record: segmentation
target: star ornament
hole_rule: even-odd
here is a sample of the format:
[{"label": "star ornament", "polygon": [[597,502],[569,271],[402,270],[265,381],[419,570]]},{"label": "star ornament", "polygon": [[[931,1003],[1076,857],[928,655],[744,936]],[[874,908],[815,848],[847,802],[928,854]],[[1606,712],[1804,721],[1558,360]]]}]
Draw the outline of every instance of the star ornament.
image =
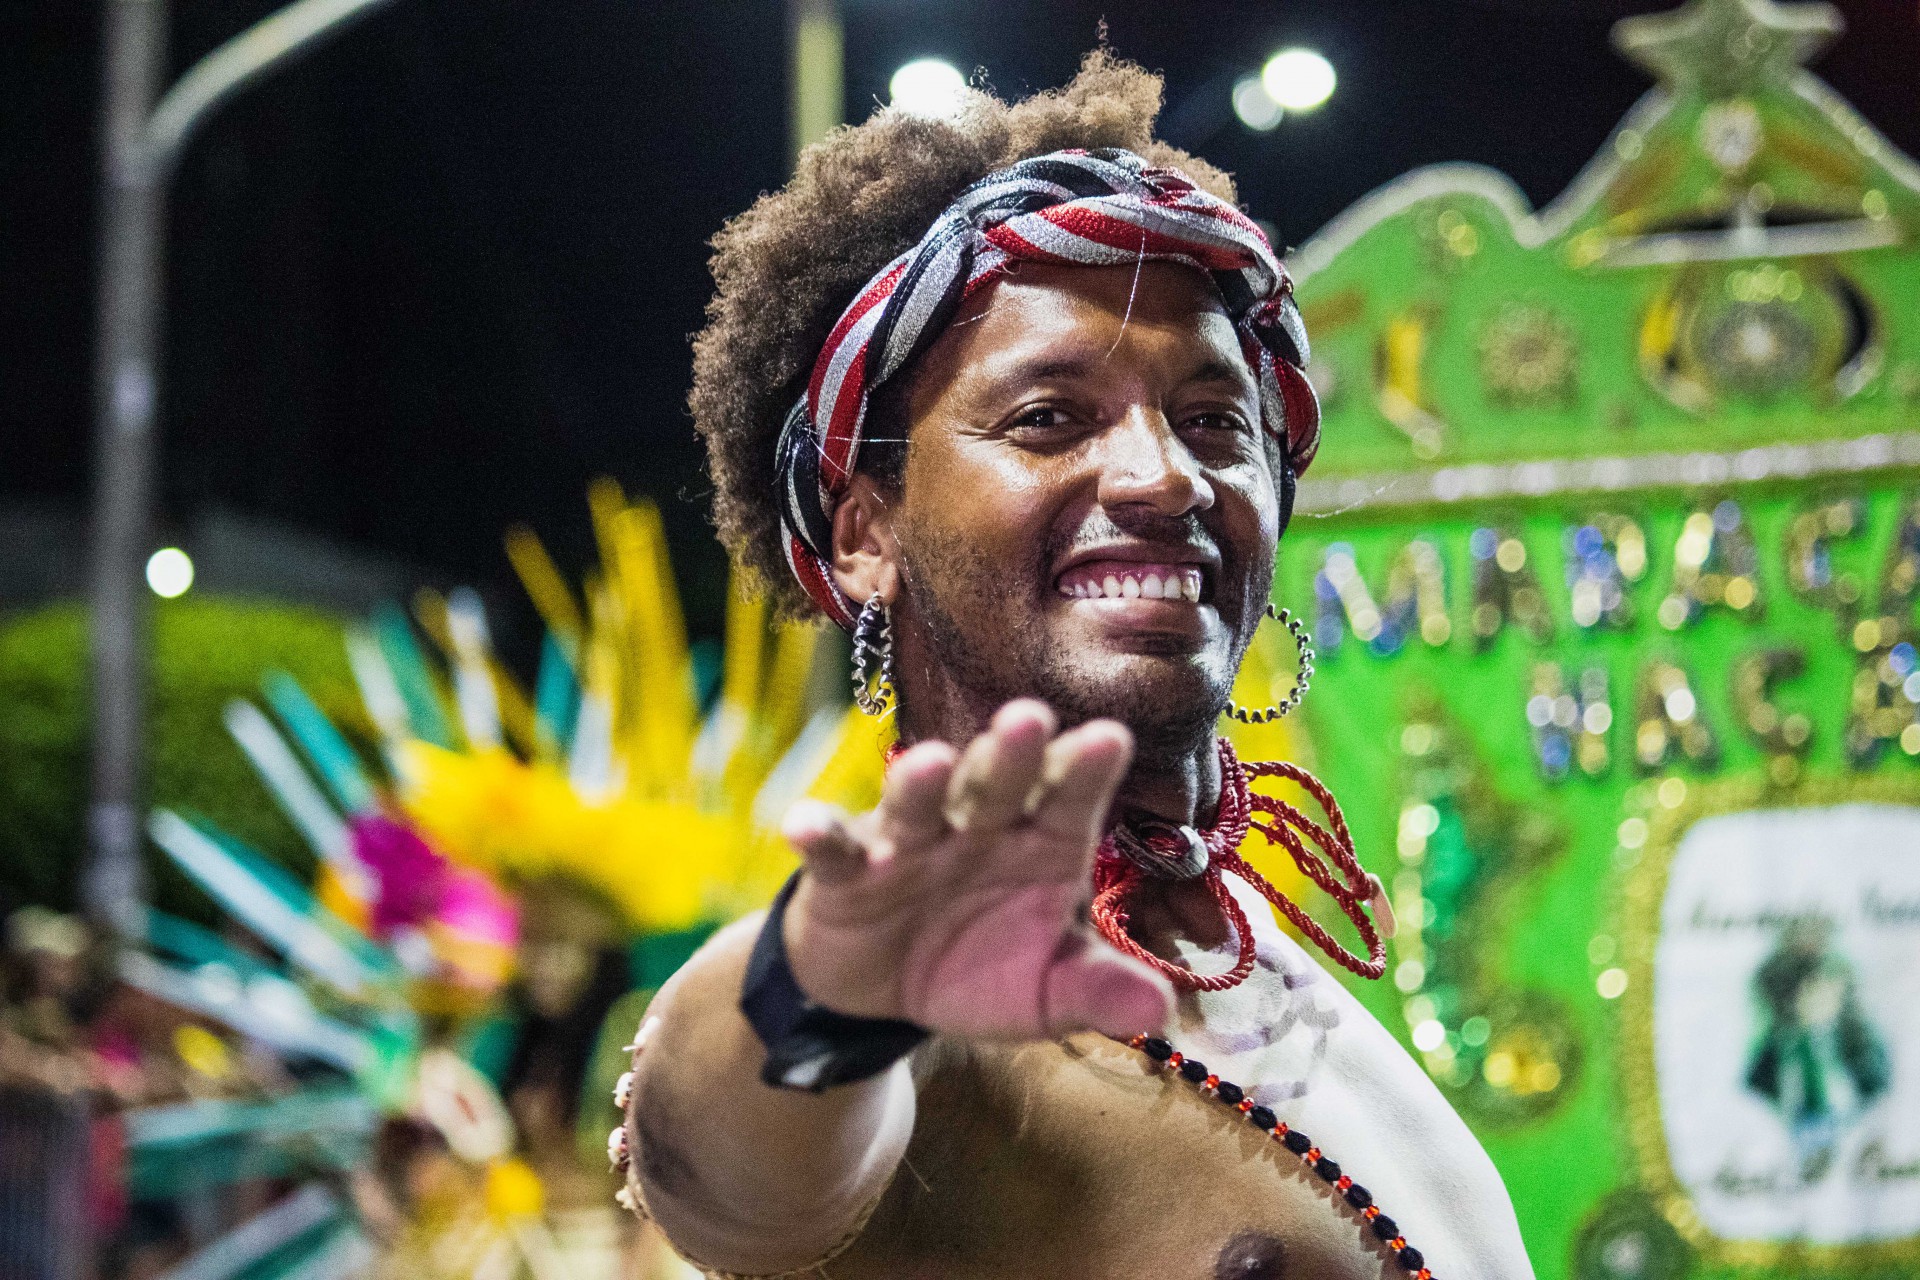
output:
[{"label": "star ornament", "polygon": [[1723,98],[1762,84],[1787,82],[1844,28],[1840,13],[1828,3],[1780,3],[1776,0],[1693,0],[1673,12],[1622,19],[1614,28],[1613,40],[1622,53],[1663,83],[1677,90],[1697,89],[1712,98]]}]

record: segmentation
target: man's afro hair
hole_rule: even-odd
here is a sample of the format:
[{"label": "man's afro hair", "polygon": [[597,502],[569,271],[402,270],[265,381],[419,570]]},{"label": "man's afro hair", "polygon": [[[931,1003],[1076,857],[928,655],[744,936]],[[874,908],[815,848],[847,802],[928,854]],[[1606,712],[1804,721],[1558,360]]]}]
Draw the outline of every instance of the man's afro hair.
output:
[{"label": "man's afro hair", "polygon": [[713,240],[716,292],[707,309],[707,325],[695,338],[691,412],[708,451],[718,532],[737,565],[785,617],[806,617],[813,607],[786,567],[775,492],[774,446],[784,419],[803,387],[819,350],[845,306],[886,263],[912,246],[966,185],[1019,160],[1067,148],[1126,147],[1158,166],[1177,168],[1209,193],[1234,202],[1235,186],[1226,173],[1152,137],[1163,98],[1161,77],[1101,50],[1090,53],[1068,85],[1010,104],[974,89],[957,119],[932,120],[883,109],[859,126],[842,128],[803,152],[791,182],[730,221]]}]

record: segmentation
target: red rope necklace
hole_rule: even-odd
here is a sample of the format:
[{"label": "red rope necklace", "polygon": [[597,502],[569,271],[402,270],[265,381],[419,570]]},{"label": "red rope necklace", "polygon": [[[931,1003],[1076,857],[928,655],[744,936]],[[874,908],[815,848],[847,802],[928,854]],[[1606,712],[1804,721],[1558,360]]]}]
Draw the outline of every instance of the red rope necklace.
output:
[{"label": "red rope necklace", "polygon": [[[1226,991],[1244,981],[1254,968],[1256,943],[1246,915],[1224,882],[1228,871],[1246,881],[1333,960],[1360,976],[1377,980],[1385,970],[1383,935],[1392,936],[1395,924],[1381,881],[1361,868],[1343,814],[1327,787],[1305,770],[1288,762],[1241,763],[1227,739],[1217,743],[1223,781],[1215,825],[1202,831],[1156,820],[1117,824],[1100,843],[1093,874],[1092,921],[1109,944],[1160,972],[1179,988],[1191,991]],[[1235,1085],[1175,1050],[1167,1040],[1142,1034],[1122,1041],[1197,1088],[1203,1095],[1232,1108],[1295,1155],[1355,1210],[1411,1280],[1435,1280],[1421,1251],[1410,1244],[1372,1196],[1318,1146]],[[1202,976],[1153,954],[1129,935],[1130,895],[1147,878],[1202,879],[1239,940],[1237,962],[1224,973]],[[1239,850],[1251,830],[1286,849],[1303,873],[1332,897],[1358,931],[1369,953],[1364,960],[1352,953],[1244,860]],[[1252,791],[1251,778],[1280,778],[1299,784],[1325,812],[1324,826],[1288,802]],[[889,764],[904,748],[896,744],[886,752]]]},{"label": "red rope necklace", "polygon": [[[1241,763],[1225,737],[1217,740],[1222,779],[1218,816],[1214,825],[1200,832],[1163,823],[1148,824],[1145,830],[1116,827],[1101,843],[1094,871],[1093,923],[1113,947],[1151,966],[1183,990],[1222,991],[1235,987],[1252,972],[1256,941],[1242,909],[1225,884],[1224,873],[1232,873],[1251,885],[1330,958],[1361,977],[1377,980],[1385,971],[1382,930],[1391,936],[1393,921],[1379,880],[1362,870],[1340,808],[1326,786],[1305,770],[1288,762]],[[1130,895],[1149,875],[1202,879],[1238,937],[1239,951],[1234,966],[1222,974],[1200,975],[1153,954],[1129,935]],[[1348,951],[1293,901],[1270,884],[1238,852],[1250,829],[1285,848],[1303,873],[1332,897],[1360,934],[1369,954],[1364,960]],[[1284,800],[1251,791],[1250,778],[1275,777],[1295,782],[1308,792],[1327,815],[1324,827]],[[1204,866],[1198,864],[1197,842],[1205,846]],[[1364,908],[1371,904],[1380,929]]]},{"label": "red rope necklace", "polygon": [[[1091,918],[1104,939],[1120,951],[1151,966],[1182,990],[1219,992],[1234,988],[1252,972],[1257,945],[1243,909],[1227,888],[1223,873],[1231,872],[1256,889],[1328,957],[1359,976],[1377,980],[1385,971],[1384,936],[1394,935],[1394,919],[1381,881],[1361,868],[1341,809],[1327,787],[1305,769],[1285,761],[1243,763],[1224,736],[1216,740],[1223,781],[1216,823],[1202,831],[1158,821],[1133,826],[1118,823],[1101,842],[1094,867]],[[1237,936],[1239,951],[1234,967],[1218,975],[1200,975],[1153,954],[1131,937],[1129,895],[1149,876],[1174,879],[1201,878]],[[1347,950],[1301,908],[1245,861],[1238,850],[1251,829],[1286,849],[1303,873],[1330,896],[1355,926],[1369,952],[1365,961]],[[1285,801],[1251,790],[1250,778],[1285,778],[1308,792],[1328,817],[1324,826]],[[885,751],[888,765],[906,748],[897,742]]]}]

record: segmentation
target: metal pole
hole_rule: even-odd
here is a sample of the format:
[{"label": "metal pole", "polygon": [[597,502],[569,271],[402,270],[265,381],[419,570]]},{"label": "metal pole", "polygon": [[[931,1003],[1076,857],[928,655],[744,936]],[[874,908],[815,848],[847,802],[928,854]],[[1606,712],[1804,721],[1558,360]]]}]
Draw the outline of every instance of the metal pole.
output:
[{"label": "metal pole", "polygon": [[165,54],[166,0],[107,0],[103,128],[103,187],[96,366],[96,474],[91,545],[92,793],[88,819],[89,857],[81,889],[83,905],[96,924],[133,936],[143,929],[146,884],[141,854],[140,791],[149,601],[142,581],[155,491],[157,385],[160,353],[166,182],[195,127],[234,93],[389,0],[297,0],[226,43],[191,68],[155,105]]},{"label": "metal pole", "polygon": [[796,160],[800,151],[844,122],[844,34],[838,0],[789,0],[790,50],[790,150]]},{"label": "metal pole", "polygon": [[[790,162],[796,162],[803,148],[818,141],[844,122],[844,30],[839,0],[788,0]],[[829,709],[837,712],[846,705],[846,675],[852,653],[846,636],[837,627],[823,627],[822,641],[816,648],[808,682],[808,707],[811,715]]]},{"label": "metal pole", "polygon": [[146,141],[154,165],[169,175],[184,146],[202,121],[217,107],[282,64],[313,49],[348,25],[390,2],[386,0],[299,0],[264,18],[201,59],[176,82],[154,108],[146,127]]},{"label": "metal pole", "polygon": [[137,932],[145,888],[138,807],[143,709],[143,651],[149,608],[142,580],[153,484],[164,190],[145,144],[145,128],[164,62],[167,12],[164,0],[107,0],[104,72],[103,175],[96,364],[96,477],[91,545],[92,799],[87,823],[92,855],[82,887],[83,905],[96,924],[118,930]]}]

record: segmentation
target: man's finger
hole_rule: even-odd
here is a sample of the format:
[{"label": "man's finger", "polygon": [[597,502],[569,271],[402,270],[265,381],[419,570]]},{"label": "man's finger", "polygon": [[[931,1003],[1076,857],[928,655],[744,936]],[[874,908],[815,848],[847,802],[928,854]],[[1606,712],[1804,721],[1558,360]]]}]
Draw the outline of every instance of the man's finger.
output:
[{"label": "man's finger", "polygon": [[915,850],[944,837],[949,830],[944,813],[947,792],[960,756],[950,744],[937,741],[921,742],[900,755],[889,768],[882,797],[873,819],[877,843],[890,851]]},{"label": "man's finger", "polygon": [[851,831],[842,812],[833,806],[816,800],[804,799],[792,805],[782,824],[782,832],[798,851],[808,872],[825,884],[855,879],[867,868],[866,851]]},{"label": "man's finger", "polygon": [[983,834],[1007,828],[1022,817],[1024,802],[1040,772],[1047,744],[1057,728],[1057,719],[1044,704],[1032,699],[1019,699],[1004,706],[995,716],[988,730],[969,745],[948,788],[946,815],[948,823],[958,831]]},{"label": "man's finger", "polygon": [[1061,951],[1044,977],[1043,1010],[1049,1033],[1059,1035],[1087,1028],[1120,1038],[1162,1030],[1172,1016],[1174,1000],[1171,984],[1144,964],[1115,950],[1109,944],[1085,931],[1076,931],[1063,940]]},{"label": "man's finger", "polygon": [[1115,793],[1131,761],[1132,735],[1116,721],[1091,721],[1057,737],[1047,749],[1041,784],[1029,802],[1032,824],[1041,831],[1073,843],[1094,843],[1102,830]]}]

